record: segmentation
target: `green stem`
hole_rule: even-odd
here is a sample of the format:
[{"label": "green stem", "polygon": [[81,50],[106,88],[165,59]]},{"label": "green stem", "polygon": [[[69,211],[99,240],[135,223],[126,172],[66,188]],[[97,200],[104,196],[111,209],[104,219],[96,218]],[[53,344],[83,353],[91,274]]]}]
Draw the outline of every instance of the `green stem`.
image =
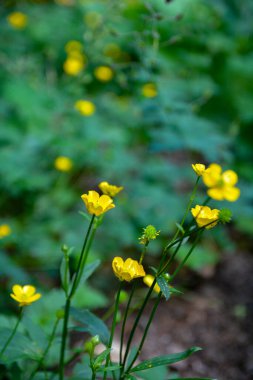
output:
[{"label": "green stem", "polygon": [[[117,320],[117,316],[119,304],[120,294],[122,287],[122,282],[121,282],[117,293],[115,301],[115,305],[113,319],[111,328],[111,332],[108,345],[108,348],[111,349],[114,335]],[[110,353],[107,357],[105,365],[106,368],[110,362]],[[106,380],[107,376],[107,371],[104,372],[103,380]]]},{"label": "green stem", "polygon": [[133,285],[131,292],[129,296],[128,302],[125,310],[124,317],[121,330],[120,347],[120,365],[122,365],[122,356],[124,336],[125,328],[126,323],[129,312],[130,305],[136,288],[136,281]]},{"label": "green stem", "polygon": [[20,308],[20,309],[18,318],[13,330],[3,347],[0,353],[0,358],[1,358],[8,346],[12,340],[17,330],[22,317],[22,315],[23,307]]},{"label": "green stem", "polygon": [[85,237],[81,253],[79,259],[78,264],[73,283],[70,293],[66,299],[64,315],[63,327],[62,334],[62,338],[60,354],[59,371],[59,380],[64,380],[64,371],[65,363],[64,365],[65,357],[65,351],[67,335],[67,331],[69,315],[71,300],[74,295],[80,281],[81,275],[88,256],[89,250],[85,248],[91,246],[88,243],[90,234],[95,217],[93,214]]},{"label": "green stem", "polygon": [[157,309],[160,301],[161,299],[162,293],[160,292],[154,305],[150,316],[147,324],[142,338],[137,351],[135,355],[127,369],[125,373],[128,373],[131,368],[140,354],[146,338],[148,332],[151,324],[155,315]]},{"label": "green stem", "polygon": [[43,365],[45,358],[46,357],[54,339],[56,331],[59,321],[58,317],[53,327],[52,333],[51,334],[46,348],[43,354],[36,367],[30,376],[29,380],[32,380],[37,372],[38,369]]}]

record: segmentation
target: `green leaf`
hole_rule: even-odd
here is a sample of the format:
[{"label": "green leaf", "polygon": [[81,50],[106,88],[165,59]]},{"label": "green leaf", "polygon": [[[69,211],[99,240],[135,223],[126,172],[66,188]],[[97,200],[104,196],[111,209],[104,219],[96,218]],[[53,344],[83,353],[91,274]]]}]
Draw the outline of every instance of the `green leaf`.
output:
[{"label": "green leaf", "polygon": [[95,271],[99,266],[101,262],[102,261],[98,259],[93,262],[89,264],[86,265],[84,269],[83,273],[80,280],[80,283],[84,283]]},{"label": "green leaf", "polygon": [[107,357],[110,354],[111,350],[110,348],[107,349],[103,351],[103,352],[99,354],[93,362],[93,367],[100,367],[103,362]]},{"label": "green leaf", "polygon": [[84,212],[80,211],[78,213],[83,216],[86,220],[90,222],[91,220],[91,216],[90,216]]},{"label": "green leaf", "polygon": [[112,371],[110,372],[118,370],[122,367],[119,365],[113,365],[111,366],[105,366],[101,367],[96,370],[97,372]]},{"label": "green leaf", "polygon": [[165,278],[161,275],[162,276],[157,277],[156,281],[160,288],[162,293],[164,296],[166,300],[168,300],[170,296],[171,293],[170,288]]},{"label": "green leaf", "polygon": [[176,225],[178,229],[178,231],[179,229],[181,233],[184,234],[185,232],[184,228],[180,225],[182,224],[176,223]]},{"label": "green leaf", "polygon": [[[33,354],[30,340],[28,338],[18,331],[17,331],[9,344],[6,349],[0,360],[1,363],[9,364],[18,360],[19,359],[30,357],[30,358],[34,356]],[[7,329],[5,328],[0,330],[0,335],[1,349],[10,336],[13,330],[14,329]]]},{"label": "green leaf", "polygon": [[136,366],[132,368],[129,372],[135,372],[144,370],[159,366],[165,365],[169,365],[183,360],[185,359],[194,353],[201,350],[201,348],[197,347],[193,347],[185,351],[179,353],[155,357],[149,360],[146,360],[142,362]]},{"label": "green leaf", "polygon": [[97,335],[99,335],[101,341],[106,345],[108,344],[110,334],[108,329],[104,322],[88,310],[87,309],[83,310],[79,310],[72,307],[70,310],[70,313],[74,319],[75,319],[82,324],[83,324],[83,327],[78,327],[73,329],[80,331],[89,332],[92,336]]},{"label": "green leaf", "polygon": [[61,263],[60,268],[60,275],[62,287],[64,289],[65,293],[68,293],[68,291],[70,280],[69,263],[69,259],[68,257],[64,255],[64,256]]}]

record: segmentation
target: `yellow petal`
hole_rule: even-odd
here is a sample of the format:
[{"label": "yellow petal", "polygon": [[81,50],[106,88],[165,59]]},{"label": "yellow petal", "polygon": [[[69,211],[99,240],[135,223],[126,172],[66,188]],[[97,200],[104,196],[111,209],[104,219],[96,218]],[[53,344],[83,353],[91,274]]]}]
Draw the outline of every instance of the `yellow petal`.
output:
[{"label": "yellow petal", "polygon": [[31,303],[36,301],[41,298],[41,294],[39,293],[37,293],[27,299],[27,302]]},{"label": "yellow petal", "polygon": [[19,297],[15,296],[14,294],[10,294],[10,297],[14,299],[15,301],[20,302],[20,301]]},{"label": "yellow petal", "polygon": [[21,286],[19,285],[14,285],[12,288],[13,292],[15,296],[19,297],[23,295],[23,290]]},{"label": "yellow petal", "polygon": [[23,295],[27,297],[29,297],[33,296],[36,290],[37,289],[33,286],[29,285],[25,285],[23,288]]},{"label": "yellow petal", "polygon": [[203,176],[202,176],[204,184],[209,187],[215,187],[218,183],[220,181],[221,177],[222,168],[217,164],[211,164],[206,170],[203,174]]},{"label": "yellow petal", "polygon": [[238,178],[237,174],[233,171],[232,170],[229,170],[225,171],[222,175],[223,183],[224,181],[225,185],[233,186],[238,182]]},{"label": "yellow petal", "polygon": [[224,198],[224,192],[222,186],[221,188],[217,187],[216,187],[209,189],[207,192],[207,193],[212,199],[219,200],[223,200]]},{"label": "yellow petal", "polygon": [[228,201],[233,202],[237,200],[239,198],[240,194],[240,189],[239,189],[235,187],[224,187],[224,198]]}]

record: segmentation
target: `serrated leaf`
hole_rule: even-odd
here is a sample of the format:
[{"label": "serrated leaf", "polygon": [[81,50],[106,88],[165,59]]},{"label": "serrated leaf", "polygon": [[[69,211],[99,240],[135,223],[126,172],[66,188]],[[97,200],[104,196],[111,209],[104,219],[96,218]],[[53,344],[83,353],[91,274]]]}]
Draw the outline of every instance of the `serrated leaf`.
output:
[{"label": "serrated leaf", "polygon": [[173,364],[177,362],[181,361],[185,359],[194,353],[201,350],[201,348],[197,347],[193,347],[185,351],[179,353],[155,357],[149,360],[146,360],[129,370],[130,373],[135,372],[146,370],[154,367]]},{"label": "serrated leaf", "polygon": [[104,322],[88,310],[87,309],[81,310],[76,309],[72,307],[70,310],[70,313],[74,319],[83,324],[83,327],[81,326],[73,329],[78,331],[89,332],[92,336],[96,335],[99,335],[101,341],[106,345],[108,344],[110,334],[108,329]]},{"label": "serrated leaf", "polygon": [[159,286],[161,291],[167,301],[169,298],[171,293],[170,288],[167,282],[163,276],[162,275],[158,277],[157,277],[156,281]]}]

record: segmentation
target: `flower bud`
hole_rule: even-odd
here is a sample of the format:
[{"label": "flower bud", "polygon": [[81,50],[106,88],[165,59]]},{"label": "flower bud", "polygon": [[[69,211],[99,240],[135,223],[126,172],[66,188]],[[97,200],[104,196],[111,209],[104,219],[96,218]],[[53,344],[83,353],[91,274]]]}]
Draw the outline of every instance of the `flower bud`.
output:
[{"label": "flower bud", "polygon": [[232,216],[232,212],[228,209],[221,209],[219,213],[219,221],[223,223],[227,223],[231,221]]},{"label": "flower bud", "polygon": [[147,227],[143,229],[143,233],[141,237],[139,239],[141,244],[147,245],[148,244],[150,240],[155,240],[158,235],[159,235],[160,231],[157,231],[155,227],[152,225],[148,225]]}]

